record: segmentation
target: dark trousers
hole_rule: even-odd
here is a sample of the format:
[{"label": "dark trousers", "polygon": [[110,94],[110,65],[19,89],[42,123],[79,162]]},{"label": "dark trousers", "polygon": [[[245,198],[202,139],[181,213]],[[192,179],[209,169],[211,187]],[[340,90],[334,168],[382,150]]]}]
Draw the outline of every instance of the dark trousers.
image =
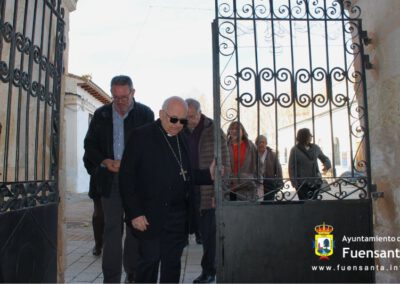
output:
[{"label": "dark trousers", "polygon": [[215,209],[208,209],[206,210],[201,210],[200,221],[200,232],[202,237],[203,245],[203,254],[201,262],[202,269],[202,273],[210,275],[215,276],[216,272],[216,222]]},{"label": "dark trousers", "polygon": [[138,243],[136,237],[134,236],[127,230],[124,242],[124,246],[122,246],[123,229],[123,208],[118,186],[118,178],[114,178],[114,180],[109,198],[101,197],[104,214],[105,224],[103,239],[103,247],[102,268],[104,279],[104,283],[121,283],[122,265],[122,261],[126,272],[135,274],[138,255]]},{"label": "dark trousers", "polygon": [[197,214],[195,214],[193,219],[195,224],[193,224],[196,229],[194,233],[195,235],[196,242],[198,241],[202,241],[200,230],[200,214],[198,209],[196,210],[195,210]]},{"label": "dark trousers", "polygon": [[95,198],[97,199],[93,199],[94,209],[92,217],[92,224],[94,235],[95,244],[96,248],[102,248],[103,244],[104,223],[104,214],[102,206],[101,198]]},{"label": "dark trousers", "polygon": [[160,283],[179,283],[181,268],[181,258],[183,250],[187,243],[187,234],[185,229],[186,223],[186,210],[178,213],[169,214],[165,225],[159,237],[155,239],[139,239],[139,258],[135,282],[142,283],[156,283],[160,264]]}]

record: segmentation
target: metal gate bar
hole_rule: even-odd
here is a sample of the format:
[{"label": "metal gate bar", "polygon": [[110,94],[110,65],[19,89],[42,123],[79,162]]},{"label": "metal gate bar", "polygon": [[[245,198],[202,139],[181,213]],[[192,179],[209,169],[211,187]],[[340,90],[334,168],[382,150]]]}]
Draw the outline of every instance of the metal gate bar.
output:
[{"label": "metal gate bar", "polygon": [[0,26],[0,79],[2,83],[0,89],[2,94],[1,103],[5,106],[0,113],[0,121],[3,129],[0,139],[0,157],[3,162],[0,169],[1,174],[0,195],[0,212],[30,207],[51,202],[57,202],[58,198],[57,190],[60,98],[61,86],[61,77],[63,72],[62,57],[64,46],[64,28],[63,11],[60,0],[55,1],[37,0],[33,1],[25,0],[2,0],[0,4],[1,13]]},{"label": "metal gate bar", "polygon": [[[373,236],[372,213],[372,198],[376,191],[371,182],[367,100],[365,76],[366,69],[370,67],[368,59],[364,54],[364,45],[368,43],[367,32],[362,30],[361,10],[349,0],[215,0],[216,17],[212,25],[213,35],[214,121],[226,132],[229,123],[241,122],[253,138],[266,133],[272,146],[277,152],[285,171],[288,151],[296,143],[295,138],[298,129],[308,127],[315,136],[313,142],[320,145],[332,161],[333,169],[331,173],[322,177],[325,182],[315,200],[298,200],[288,173],[284,172],[282,188],[274,192],[274,200],[263,201],[256,198],[243,201],[230,201],[226,195],[232,192],[230,185],[234,182],[260,182],[259,177],[245,178],[217,175],[215,182],[217,204],[218,282],[373,282],[375,278],[374,259],[345,259],[341,253],[346,244],[342,242],[343,236]],[[331,272],[311,270],[313,266],[322,264],[317,254],[318,234],[322,225],[331,238],[330,248],[333,253],[328,263],[335,269]],[[220,128],[215,126],[214,138],[218,169],[222,167]],[[354,250],[373,250],[373,241],[348,245]],[[371,267],[369,271],[339,271],[342,265]],[[315,177],[307,177],[306,181],[312,181]],[[270,178],[261,177],[262,183]]]},{"label": "metal gate bar", "polygon": [[64,13],[61,0],[0,0],[0,146],[0,224],[0,282],[57,282],[57,234],[58,212],[58,165],[61,82],[63,71],[63,51],[65,47],[64,34]]}]

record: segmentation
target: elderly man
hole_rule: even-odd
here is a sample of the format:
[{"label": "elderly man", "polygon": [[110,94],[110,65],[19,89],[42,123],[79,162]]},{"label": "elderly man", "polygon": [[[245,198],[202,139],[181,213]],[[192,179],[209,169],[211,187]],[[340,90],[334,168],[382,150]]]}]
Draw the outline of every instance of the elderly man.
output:
[{"label": "elderly man", "polygon": [[187,242],[188,233],[192,231],[193,201],[193,184],[212,184],[210,172],[213,168],[202,170],[195,170],[191,168],[185,139],[180,133],[187,121],[187,114],[188,108],[186,102],[178,97],[171,97],[165,101],[159,113],[160,119],[149,125],[135,130],[127,145],[121,164],[120,173],[120,188],[127,221],[132,227],[132,232],[139,238],[139,258],[136,281],[146,283],[157,283],[158,270],[161,262],[160,277],[160,282],[179,283],[181,266],[180,261],[183,249]]},{"label": "elderly man", "polygon": [[132,235],[127,234],[124,245],[124,254],[122,249],[123,221],[123,212],[118,181],[120,162],[127,139],[134,128],[154,121],[154,113],[146,106],[135,101],[134,97],[135,91],[130,77],[124,75],[114,76],[111,82],[111,91],[113,102],[97,109],[94,114],[84,141],[85,152],[84,157],[85,165],[90,168],[94,168],[93,178],[96,182],[96,188],[101,198],[105,224],[103,239],[103,250],[102,267],[105,283],[121,283],[122,258],[124,258],[124,268],[127,273],[126,282],[133,282],[137,255],[137,242]]},{"label": "elderly man", "polygon": [[[203,243],[203,254],[201,262],[202,274],[193,281],[195,283],[209,283],[215,281],[216,269],[216,228],[215,205],[215,194],[214,187],[209,185],[203,185],[195,188],[196,196],[200,194],[200,206],[196,212],[199,216],[199,228]],[[188,107],[188,125],[184,132],[188,142],[191,161],[194,168],[201,168],[211,163],[214,158],[214,121],[202,114],[200,103],[194,99],[190,98],[186,100]],[[222,163],[225,169],[230,169],[229,155],[225,137],[221,129],[222,136],[221,139],[221,145]]]}]

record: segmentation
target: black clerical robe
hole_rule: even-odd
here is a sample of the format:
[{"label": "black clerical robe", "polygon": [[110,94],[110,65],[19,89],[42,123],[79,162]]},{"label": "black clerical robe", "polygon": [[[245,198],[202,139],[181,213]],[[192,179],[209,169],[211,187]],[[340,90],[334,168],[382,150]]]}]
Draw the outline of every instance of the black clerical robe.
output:
[{"label": "black clerical robe", "polygon": [[135,229],[132,231],[140,238],[149,239],[158,238],[170,215],[183,209],[186,213],[186,233],[192,233],[194,228],[192,227],[194,215],[194,201],[193,184],[212,184],[209,169],[199,170],[191,168],[186,142],[182,134],[178,134],[183,165],[185,172],[186,182],[180,172],[180,167],[176,158],[179,160],[176,137],[167,138],[174,150],[177,157],[173,155],[171,149],[165,139],[165,133],[159,120],[153,123],[137,129],[132,133],[126,145],[119,172],[120,184],[120,190],[128,224],[136,217],[144,215],[150,224],[146,231],[142,232]]}]

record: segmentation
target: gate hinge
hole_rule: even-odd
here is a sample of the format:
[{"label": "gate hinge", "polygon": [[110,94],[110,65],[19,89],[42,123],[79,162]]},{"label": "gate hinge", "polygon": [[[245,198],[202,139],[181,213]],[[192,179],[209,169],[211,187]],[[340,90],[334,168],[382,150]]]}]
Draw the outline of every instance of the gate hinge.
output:
[{"label": "gate hinge", "polygon": [[360,36],[365,46],[366,44],[366,46],[369,45],[372,41],[372,39],[368,37],[368,32],[364,30],[365,31],[361,31]]},{"label": "gate hinge", "polygon": [[373,68],[373,66],[371,62],[370,61],[369,55],[363,55],[363,58],[365,69],[369,70]]},{"label": "gate hinge", "polygon": [[376,200],[376,199],[380,198],[384,198],[384,192],[378,192],[377,190],[377,186],[376,184],[372,184],[371,187],[371,197]]}]

